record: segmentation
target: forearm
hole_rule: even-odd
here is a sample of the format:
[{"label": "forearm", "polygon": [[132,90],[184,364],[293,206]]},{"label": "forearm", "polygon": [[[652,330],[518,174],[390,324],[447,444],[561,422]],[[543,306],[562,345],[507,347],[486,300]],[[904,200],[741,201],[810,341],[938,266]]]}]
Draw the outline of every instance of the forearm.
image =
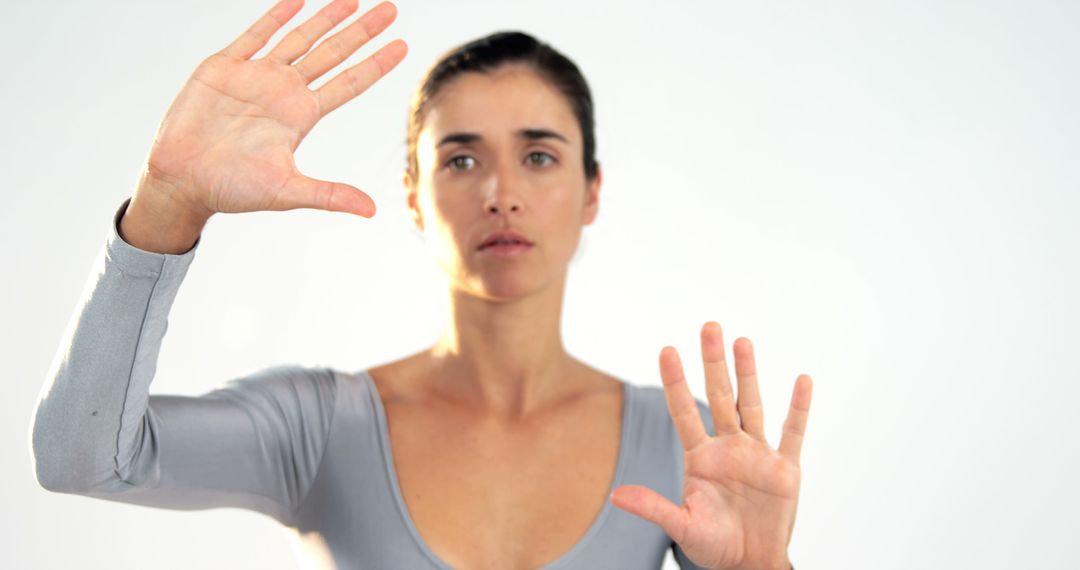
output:
[{"label": "forearm", "polygon": [[[33,418],[32,447],[37,478],[44,487],[60,491],[79,491],[110,484],[127,467],[147,407],[149,385],[155,373],[160,344],[167,327],[166,316],[195,251],[182,256],[157,254],[138,250],[121,241],[113,230],[97,259],[50,368]],[[120,211],[112,219],[114,231]]]}]

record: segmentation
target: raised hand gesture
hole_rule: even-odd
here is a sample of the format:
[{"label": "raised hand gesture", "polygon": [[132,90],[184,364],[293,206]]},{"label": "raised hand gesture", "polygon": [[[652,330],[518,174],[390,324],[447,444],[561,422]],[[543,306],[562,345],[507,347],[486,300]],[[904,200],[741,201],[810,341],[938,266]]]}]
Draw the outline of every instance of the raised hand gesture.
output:
[{"label": "raised hand gesture", "polygon": [[786,570],[791,566],[786,552],[794,526],[800,482],[800,454],[811,399],[812,385],[809,375],[798,376],[779,449],[770,448],[764,434],[762,409],[751,341],[742,337],[733,344],[739,401],[735,403],[729,378],[721,327],[710,321],[701,330],[701,346],[709,405],[717,434],[709,437],[701,418],[699,409],[686,384],[678,352],[669,346],[660,353],[660,367],[668,408],[684,448],[685,470],[682,507],[674,504],[655,491],[639,485],[622,485],[613,492],[613,504],[660,526],[695,564],[711,569]]},{"label": "raised hand gesture", "polygon": [[190,77],[164,117],[147,160],[132,206],[141,201],[155,203],[143,211],[182,213],[184,218],[209,218],[213,213],[312,208],[372,216],[376,208],[370,196],[347,184],[310,179],[297,170],[292,153],[319,119],[363,92],[402,60],[407,50],[404,41],[395,40],[314,90],[307,87],[381,32],[396,18],[396,6],[384,1],[312,49],[316,41],[357,10],[357,0],[334,0],[305,22],[289,32],[263,58],[250,59],[268,43],[269,38],[301,9],[304,0],[281,0],[226,48],[203,61]]}]

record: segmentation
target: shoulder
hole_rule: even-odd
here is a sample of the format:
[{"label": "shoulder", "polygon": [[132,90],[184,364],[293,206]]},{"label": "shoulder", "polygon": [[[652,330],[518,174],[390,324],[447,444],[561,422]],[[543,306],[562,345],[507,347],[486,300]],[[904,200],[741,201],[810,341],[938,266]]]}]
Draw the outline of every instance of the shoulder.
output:
[{"label": "shoulder", "polygon": [[293,416],[331,415],[337,398],[340,372],[328,367],[297,364],[278,364],[262,367],[227,380],[211,392],[209,396],[230,400],[251,407],[264,409],[272,413]]},{"label": "shoulder", "polygon": [[261,367],[231,378],[222,383],[217,389],[222,390],[241,390],[263,392],[286,389],[302,389],[308,387],[319,387],[332,386],[336,383],[339,372],[330,367],[298,364],[277,364]]}]

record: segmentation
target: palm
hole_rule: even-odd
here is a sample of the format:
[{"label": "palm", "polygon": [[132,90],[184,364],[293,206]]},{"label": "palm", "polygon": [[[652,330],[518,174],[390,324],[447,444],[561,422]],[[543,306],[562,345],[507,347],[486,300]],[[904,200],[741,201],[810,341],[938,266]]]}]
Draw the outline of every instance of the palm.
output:
[{"label": "palm", "polygon": [[687,387],[676,351],[665,349],[661,355],[661,368],[669,409],[683,444],[685,470],[682,505],[678,507],[651,489],[635,485],[621,486],[613,497],[614,504],[661,526],[695,564],[709,568],[788,568],[787,550],[794,524],[800,481],[799,455],[809,406],[811,389],[809,377],[797,381],[780,450],[771,449],[764,437],[762,414],[752,350],[749,341],[737,342],[735,352],[739,391],[738,416],[733,399],[719,325],[708,322],[701,333],[710,407],[716,427],[716,436],[707,435],[696,404]]},{"label": "palm", "polygon": [[274,202],[281,202],[280,191],[297,172],[292,154],[320,117],[318,100],[291,66],[277,64],[266,60],[248,61],[215,55],[196,70],[182,94],[188,116],[179,115],[173,123],[167,122],[164,140],[177,141],[163,155],[179,157],[196,166],[190,174],[194,186],[205,190],[209,208],[217,212],[239,212],[277,209]]},{"label": "palm", "polygon": [[282,0],[231,45],[203,61],[185,85],[164,118],[148,160],[148,171],[158,180],[181,190],[189,205],[209,213],[278,210],[306,207],[371,215],[375,207],[369,196],[348,185],[309,179],[296,169],[293,154],[301,141],[321,118],[365,90],[405,57],[404,42],[392,42],[362,62],[342,72],[315,91],[307,87],[388,26],[397,14],[392,4],[382,3],[312,50],[315,41],[356,10],[356,0],[336,0],[286,36],[263,58],[251,59],[275,31],[301,8],[302,0]]},{"label": "palm", "polygon": [[733,434],[712,439],[686,454],[687,467],[683,485],[684,508],[690,517],[679,545],[694,559],[717,561],[720,567],[735,566],[740,559],[760,560],[768,556],[770,549],[786,547],[798,494],[799,470],[765,445],[744,434]]}]

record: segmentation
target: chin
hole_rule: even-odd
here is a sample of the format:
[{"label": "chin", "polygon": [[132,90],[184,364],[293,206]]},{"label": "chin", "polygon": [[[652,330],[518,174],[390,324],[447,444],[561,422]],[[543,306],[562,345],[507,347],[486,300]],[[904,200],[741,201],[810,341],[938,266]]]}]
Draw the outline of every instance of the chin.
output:
[{"label": "chin", "polygon": [[512,301],[531,296],[537,293],[541,288],[534,284],[530,284],[519,282],[512,282],[501,281],[493,283],[486,283],[475,289],[474,294],[479,297],[493,301]]},{"label": "chin", "polygon": [[503,302],[510,302],[537,294],[545,288],[546,283],[531,276],[519,274],[513,275],[504,274],[499,276],[473,276],[455,285],[459,292],[490,301]]}]

